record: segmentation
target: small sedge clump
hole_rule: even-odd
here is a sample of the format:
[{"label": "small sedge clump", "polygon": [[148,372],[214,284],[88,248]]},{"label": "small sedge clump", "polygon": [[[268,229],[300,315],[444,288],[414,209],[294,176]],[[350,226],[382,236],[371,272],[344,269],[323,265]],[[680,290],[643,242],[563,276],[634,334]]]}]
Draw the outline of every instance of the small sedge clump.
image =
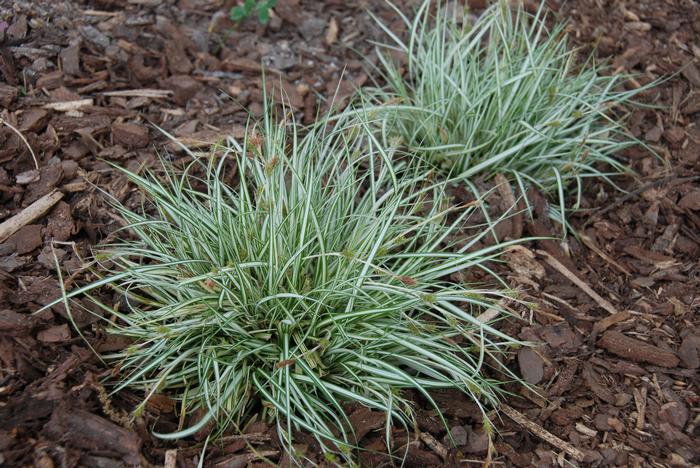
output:
[{"label": "small sedge clump", "polygon": [[[418,213],[419,199],[444,197],[445,183],[426,184],[423,177],[395,163],[392,151],[382,148],[370,134],[339,128],[329,134],[324,121],[301,138],[293,125],[273,124],[269,115],[253,133],[255,141],[231,142],[221,159],[194,160],[185,172],[143,176],[123,170],[146,198],[145,209],[138,213],[116,204],[130,234],[115,243],[101,246],[94,258],[106,259],[95,270],[102,279],[66,294],[65,305],[80,306],[69,299],[88,295],[104,312],[110,332],[133,340],[131,347],[106,357],[121,368],[115,391],[128,387],[144,391],[138,413],[156,392],[165,392],[181,402],[185,416],[200,411],[205,415],[189,428],[157,436],[168,439],[191,436],[214,420],[217,434],[241,429],[255,415],[275,425],[284,447],[292,454],[295,433],[302,430],[315,436],[329,460],[351,460],[357,444],[343,406],[352,402],[385,413],[387,426],[415,427],[411,402],[402,395],[411,388],[440,410],[430,397],[431,390],[451,388],[461,391],[486,411],[497,404],[503,383],[486,376],[486,362],[499,363],[497,356],[518,342],[474,317],[508,293],[499,289],[470,294],[470,287],[445,281],[455,271],[481,267],[500,253],[500,246],[474,250],[478,237],[456,250],[448,239],[476,208],[461,209],[434,204]],[[121,297],[122,307],[114,309],[93,292],[109,286]],[[237,186],[223,184],[225,168],[232,160],[236,165]]]},{"label": "small sedge clump", "polygon": [[[593,60],[577,66],[576,50],[568,48],[563,24],[547,30],[543,5],[535,15],[526,14],[519,2],[497,1],[476,19],[465,10],[458,12],[456,6],[447,7],[441,2],[425,0],[412,21],[396,8],[408,27],[408,40],[404,41],[379,22],[392,42],[380,47],[377,71],[386,83],[385,87],[363,93],[364,113],[380,117],[385,138],[401,137],[409,152],[456,178],[464,180],[486,179],[502,173],[523,196],[529,186],[534,186],[558,198],[561,217],[575,192],[574,208],[579,208],[583,179],[599,176],[609,181],[609,176],[629,171],[628,167],[614,156],[623,149],[637,143],[624,130],[610,109],[620,109],[642,90],[618,91],[625,76],[601,75]],[[388,52],[405,56],[405,65],[393,60]]]}]

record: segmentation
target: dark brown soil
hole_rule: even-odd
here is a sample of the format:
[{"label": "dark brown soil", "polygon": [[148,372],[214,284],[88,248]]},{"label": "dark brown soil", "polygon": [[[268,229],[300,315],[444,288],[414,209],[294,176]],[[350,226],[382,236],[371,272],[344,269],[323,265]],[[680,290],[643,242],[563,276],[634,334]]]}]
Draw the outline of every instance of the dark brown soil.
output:
[{"label": "dark brown soil", "polygon": [[[0,1],[0,117],[24,136],[26,143],[8,126],[0,126],[0,220],[7,220],[40,199],[52,198],[52,206],[0,242],[0,466],[197,466],[203,437],[168,444],[149,435],[154,424],[177,426],[174,402],[164,395],[153,398],[141,418],[129,417],[140,396],[126,391],[110,396],[100,382],[113,371],[95,357],[60,307],[31,315],[58,295],[55,253],[67,288],[82,280],[80,269],[93,246],[120,226],[98,188],[124,201],[132,190],[108,162],[138,170],[157,163],[156,149],[167,149],[174,162],[186,158],[155,129],[156,124],[198,151],[227,136],[243,136],[247,117],[262,114],[262,62],[267,68],[272,96],[285,95],[298,121],[309,122],[334,99],[341,106],[354,88],[369,81],[362,61],[373,57],[369,40],[383,38],[367,13],[368,8],[402,33],[395,14],[382,1],[280,0],[267,27],[250,20],[235,28],[225,19],[231,0],[162,0]],[[512,365],[539,393],[514,386],[491,443],[473,404],[456,394],[437,394],[457,447],[429,409],[418,409],[420,435],[409,439],[401,429],[394,429],[394,449],[408,448],[408,466],[478,465],[563,466],[568,463],[590,466],[692,466],[700,463],[700,419],[697,370],[700,365],[700,282],[700,6],[691,0],[573,1],[548,3],[560,18],[567,20],[574,43],[609,60],[615,71],[637,72],[628,87],[667,77],[642,98],[657,107],[634,110],[628,128],[659,156],[639,146],[622,154],[639,176],[616,180],[628,191],[625,195],[600,182],[587,187],[586,210],[572,218],[581,238],[528,244],[508,252],[506,275],[523,299],[538,305],[532,312],[515,309],[525,320],[505,323],[508,332],[539,344],[513,355]],[[255,422],[244,437],[228,437],[207,448],[205,466],[230,467],[285,462],[272,430]],[[384,452],[382,416],[361,408],[348,408],[364,447]],[[532,192],[538,215],[509,225],[507,234],[551,235],[559,232],[547,221],[545,200]],[[100,351],[119,349],[126,343],[105,334],[95,317],[85,314],[73,317],[82,334]],[[298,449],[314,460],[318,455],[312,441],[300,436]],[[363,466],[387,463],[386,458],[365,453]],[[411,1],[398,3],[409,13]],[[26,142],[37,156],[37,169]]]}]

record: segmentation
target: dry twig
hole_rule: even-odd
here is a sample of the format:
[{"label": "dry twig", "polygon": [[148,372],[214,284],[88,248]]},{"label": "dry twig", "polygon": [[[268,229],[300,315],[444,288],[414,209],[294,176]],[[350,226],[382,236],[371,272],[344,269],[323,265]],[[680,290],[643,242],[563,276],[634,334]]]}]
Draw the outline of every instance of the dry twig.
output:
[{"label": "dry twig", "polygon": [[604,260],[615,267],[624,274],[629,277],[632,274],[627,269],[608,255],[599,247],[595,243],[591,238],[581,232],[579,236],[585,245]]},{"label": "dry twig", "polygon": [[102,95],[110,97],[134,97],[157,98],[166,98],[172,95],[174,93],[170,90],[148,89],[133,89],[129,90],[126,90],[103,92]]},{"label": "dry twig", "polygon": [[447,448],[430,434],[426,432],[421,432],[419,436],[421,440],[439,456],[443,461],[447,459],[449,452]]},{"label": "dry twig", "polygon": [[503,404],[499,406],[503,412],[514,421],[538,437],[557,448],[565,452],[581,463],[585,459],[585,455],[583,452],[567,442],[554,435],[539,425],[531,421],[524,415],[518,411],[507,405]]},{"label": "dry twig", "polygon": [[576,275],[560,262],[553,256],[545,251],[539,250],[536,252],[544,257],[546,263],[571,281],[596,302],[602,308],[612,314],[618,313],[614,306],[608,301],[599,295]]},{"label": "dry twig", "polygon": [[11,218],[0,224],[0,242],[4,242],[9,237],[23,227],[37,219],[44,214],[60,200],[63,196],[62,192],[54,190],[36,201]]}]

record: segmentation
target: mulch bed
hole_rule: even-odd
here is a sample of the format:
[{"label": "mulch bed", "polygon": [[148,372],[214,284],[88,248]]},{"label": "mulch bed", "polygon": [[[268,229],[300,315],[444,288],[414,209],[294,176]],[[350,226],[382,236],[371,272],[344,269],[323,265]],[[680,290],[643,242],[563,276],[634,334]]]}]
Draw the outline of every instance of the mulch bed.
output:
[{"label": "mulch bed", "polygon": [[[47,208],[0,243],[0,466],[197,466],[205,434],[170,444],[151,437],[151,428],[176,428],[175,402],[164,396],[152,399],[142,417],[129,418],[140,395],[126,391],[110,396],[100,382],[114,370],[97,360],[60,306],[31,316],[59,292],[54,256],[58,259],[68,288],[80,280],[80,268],[93,246],[120,226],[99,190],[125,201],[132,190],[109,163],[139,170],[157,163],[157,148],[176,163],[188,157],[155,129],[157,125],[199,152],[229,135],[242,137],[248,117],[261,115],[263,95],[284,96],[297,120],[306,124],[333,105],[342,106],[354,88],[369,82],[363,60],[374,60],[370,40],[384,38],[367,13],[369,8],[401,34],[403,26],[384,1],[280,1],[268,26],[249,21],[234,29],[226,18],[230,0],[130,0],[42,1],[18,0],[0,8],[0,117],[26,137],[26,142],[8,126],[0,126],[0,221],[9,219],[41,199]],[[531,243],[508,252],[504,273],[524,299],[538,305],[530,310],[515,309],[525,320],[504,323],[507,332],[538,344],[512,355],[512,365],[538,392],[514,386],[498,424],[491,464],[514,466],[614,465],[629,466],[691,466],[700,462],[700,419],[697,370],[700,365],[700,281],[700,7],[691,0],[569,1],[562,6],[552,0],[549,6],[568,23],[572,39],[586,53],[608,58],[614,70],[639,73],[629,86],[639,86],[655,78],[668,77],[641,98],[655,107],[633,110],[628,129],[659,155],[638,146],[622,154],[638,176],[618,179],[626,195],[596,181],[587,188],[583,211],[571,219],[581,238]],[[458,394],[437,394],[457,448],[427,406],[417,412],[420,436],[409,438],[399,429],[394,429],[394,450],[406,454],[408,466],[480,465],[488,459],[489,440],[475,406]],[[206,466],[229,467],[286,462],[273,431],[260,421],[247,427],[245,436],[228,436],[207,448]],[[385,452],[381,416],[360,408],[348,408],[360,442],[366,448]],[[542,236],[558,233],[545,216],[547,201],[533,193],[535,216],[509,225],[510,233]],[[105,334],[93,316],[77,314],[74,323],[99,352],[119,349],[125,343]],[[298,450],[322,462],[311,439],[300,434]],[[386,458],[366,452],[362,460],[367,467],[388,463]],[[408,13],[413,2],[398,2]],[[264,86],[261,63],[268,69]]]}]

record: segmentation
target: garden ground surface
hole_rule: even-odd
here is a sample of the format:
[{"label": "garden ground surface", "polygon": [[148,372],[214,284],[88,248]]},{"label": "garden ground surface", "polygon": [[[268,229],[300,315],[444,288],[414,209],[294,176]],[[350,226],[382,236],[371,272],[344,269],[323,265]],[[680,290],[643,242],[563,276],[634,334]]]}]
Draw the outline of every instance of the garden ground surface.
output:
[{"label": "garden ground surface", "polygon": [[[68,289],[85,278],[79,269],[91,246],[121,226],[98,189],[125,201],[133,190],[106,162],[139,170],[156,162],[155,148],[168,149],[176,162],[185,158],[152,125],[158,125],[199,151],[227,136],[241,137],[249,110],[254,117],[262,114],[262,62],[274,96],[282,88],[297,118],[308,124],[336,92],[335,104],[342,105],[354,88],[369,82],[362,60],[373,58],[369,39],[384,39],[366,12],[369,8],[400,34],[404,28],[383,1],[280,1],[267,28],[250,20],[234,30],[226,20],[227,5],[221,0],[126,0],[46,1],[0,0],[0,116],[22,134],[37,155],[38,171],[24,142],[7,126],[0,127],[0,220],[7,220],[43,197],[52,207],[0,243],[0,466],[196,466],[204,436],[169,444],[150,437],[150,429],[173,430],[178,424],[173,401],[163,394],[152,399],[141,418],[128,418],[140,395],[126,391],[109,397],[100,382],[115,371],[99,362],[59,307],[31,316],[59,292],[53,253],[58,257]],[[640,74],[627,86],[637,86],[659,76],[669,78],[642,98],[661,107],[635,110],[629,120],[629,130],[656,151],[658,158],[640,146],[621,155],[638,172],[638,178],[618,178],[627,195],[596,182],[589,185],[583,205],[591,209],[571,217],[581,240],[535,242],[509,252],[501,271],[524,300],[538,304],[533,312],[513,308],[525,320],[503,323],[508,332],[539,344],[512,355],[512,368],[539,389],[539,394],[513,385],[508,409],[497,420],[492,465],[556,465],[689,466],[700,463],[700,401],[697,370],[700,365],[700,284],[700,6],[691,0],[570,0],[564,4],[548,2],[558,17],[568,21],[573,43],[610,61],[614,70]],[[474,405],[458,394],[438,394],[438,399],[458,447],[452,447],[429,407],[418,410],[419,435],[407,441],[401,430],[394,431],[394,449],[407,445],[409,466],[478,465],[487,460],[488,440]],[[284,461],[272,430],[259,421],[246,429],[246,437],[230,436],[207,448],[206,465],[221,467]],[[361,446],[383,451],[383,415],[349,407]],[[76,315],[77,326],[99,352],[120,349],[125,343],[104,333],[94,316]],[[559,231],[542,216],[511,218],[500,234],[556,235]],[[313,441],[300,435],[298,449],[313,459],[317,454]],[[387,461],[378,455],[364,454],[363,465],[376,466]],[[535,196],[536,213],[542,214],[545,201]],[[397,2],[408,13],[412,2]]]}]

